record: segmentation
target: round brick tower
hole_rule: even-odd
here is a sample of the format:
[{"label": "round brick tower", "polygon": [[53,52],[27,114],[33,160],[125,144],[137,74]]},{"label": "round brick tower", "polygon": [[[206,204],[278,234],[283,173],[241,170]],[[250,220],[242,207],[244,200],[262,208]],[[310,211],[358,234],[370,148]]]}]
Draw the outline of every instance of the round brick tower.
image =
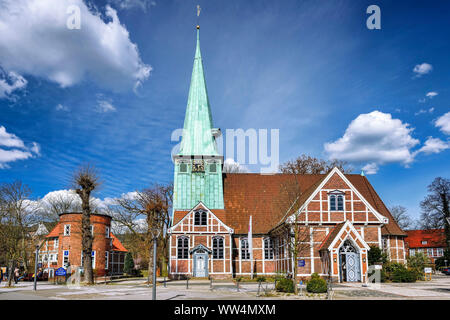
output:
[{"label": "round brick tower", "polygon": [[[73,268],[82,266],[82,231],[81,229],[82,213],[62,213],[60,216],[58,265],[64,267],[71,266]],[[93,243],[92,247],[93,253],[93,268],[98,276],[104,275],[108,268],[110,251],[114,250],[112,248],[113,237],[111,233],[111,217],[104,214],[95,213],[91,215],[90,219],[91,223],[91,230],[93,233]]]}]

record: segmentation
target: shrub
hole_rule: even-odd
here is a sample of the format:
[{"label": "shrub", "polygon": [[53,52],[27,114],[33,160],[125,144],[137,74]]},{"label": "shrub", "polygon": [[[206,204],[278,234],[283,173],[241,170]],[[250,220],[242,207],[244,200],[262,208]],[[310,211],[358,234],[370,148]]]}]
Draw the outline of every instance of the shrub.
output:
[{"label": "shrub", "polygon": [[450,250],[445,250],[443,256],[436,259],[435,262],[436,269],[441,269],[442,267],[446,267],[445,262],[446,259],[447,261],[447,267],[450,263]]},{"label": "shrub", "polygon": [[260,277],[257,277],[257,281],[260,282],[265,282],[266,280],[266,278],[262,276],[258,276]]},{"label": "shrub", "polygon": [[321,278],[320,277],[317,273],[313,273],[311,277],[311,280],[308,281],[306,288],[308,292],[313,293],[326,293],[327,291],[327,284],[325,280]]},{"label": "shrub", "polygon": [[392,277],[392,281],[395,282],[415,282],[417,279],[417,275],[416,270],[412,269],[408,269],[404,268],[405,269],[398,269],[393,273]]},{"label": "shrub", "polygon": [[294,291],[294,283],[292,279],[284,278],[280,278],[282,279],[277,280],[276,289],[276,291],[280,292],[293,293]]},{"label": "shrub", "polygon": [[132,256],[130,252],[128,252],[125,257],[124,266],[124,267],[123,271],[127,274],[132,274],[134,267],[134,262]]},{"label": "shrub", "polygon": [[427,255],[422,252],[417,252],[414,256],[410,256],[407,261],[408,265],[409,268],[415,271],[415,272],[417,279],[423,279],[424,268],[430,265],[430,260]]},{"label": "shrub", "polygon": [[384,263],[387,261],[387,257],[386,253],[382,253],[384,252],[377,246],[375,245],[371,245],[368,254],[368,263],[369,265],[373,265],[377,263]]}]

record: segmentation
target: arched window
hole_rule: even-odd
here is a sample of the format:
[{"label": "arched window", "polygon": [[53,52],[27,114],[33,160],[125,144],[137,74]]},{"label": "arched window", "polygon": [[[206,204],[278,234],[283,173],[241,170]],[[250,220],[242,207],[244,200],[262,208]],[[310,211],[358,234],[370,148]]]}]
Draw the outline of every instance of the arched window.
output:
[{"label": "arched window", "polygon": [[178,259],[186,259],[188,258],[189,242],[189,238],[185,236],[181,236],[176,240],[178,241],[177,246],[177,255]]},{"label": "arched window", "polygon": [[249,246],[248,239],[246,238],[242,238],[241,241],[241,259],[244,260],[249,260],[250,258]]},{"label": "arched window", "polygon": [[224,241],[223,237],[214,237],[213,240],[213,259],[223,259],[224,257]]},{"label": "arched window", "polygon": [[194,224],[197,226],[206,226],[207,224],[207,212],[202,210],[200,211],[195,212],[194,220]]},{"label": "arched window", "polygon": [[329,201],[330,207],[330,211],[336,211],[336,195],[330,195]]},{"label": "arched window", "polygon": [[343,211],[344,209],[343,201],[344,199],[342,195],[338,195],[337,198],[337,210],[339,211]]},{"label": "arched window", "polygon": [[271,238],[265,238],[264,241],[264,256],[265,260],[271,260],[274,258],[273,241]]}]

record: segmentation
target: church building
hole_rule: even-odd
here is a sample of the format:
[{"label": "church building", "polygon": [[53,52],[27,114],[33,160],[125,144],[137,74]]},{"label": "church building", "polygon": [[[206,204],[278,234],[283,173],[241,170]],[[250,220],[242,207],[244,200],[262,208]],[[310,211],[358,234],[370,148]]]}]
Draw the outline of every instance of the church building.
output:
[{"label": "church building", "polygon": [[[175,156],[173,210],[172,224],[169,230],[169,277],[176,279],[192,277],[228,278],[253,275],[268,276],[283,273],[292,276],[294,263],[298,266],[298,277],[306,279],[315,272],[324,277],[331,276],[334,281],[348,281],[363,282],[367,280],[368,262],[368,252],[373,245],[378,246],[387,252],[390,260],[405,263],[404,233],[394,220],[391,214],[366,177],[361,174],[344,174],[337,167],[326,174],[295,175],[291,174],[223,173],[223,156],[219,154],[216,139],[220,134],[220,130],[213,127],[211,111],[207,92],[199,39],[199,26],[197,26],[197,42],[180,151]],[[301,191],[295,200],[283,196],[286,185],[295,185]],[[292,253],[293,238],[297,238],[298,253],[295,262]],[[295,201],[297,210],[293,212],[283,208],[292,207]],[[251,233],[249,238],[249,224],[251,219]]]}]

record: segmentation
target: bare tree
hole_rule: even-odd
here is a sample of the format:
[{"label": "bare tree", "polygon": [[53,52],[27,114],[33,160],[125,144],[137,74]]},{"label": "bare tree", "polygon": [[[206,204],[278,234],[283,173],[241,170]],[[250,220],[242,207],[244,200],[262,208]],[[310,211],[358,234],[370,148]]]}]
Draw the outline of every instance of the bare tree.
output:
[{"label": "bare tree", "polygon": [[99,177],[97,171],[91,165],[86,165],[79,168],[74,174],[73,179],[73,183],[75,191],[81,199],[82,207],[82,222],[81,226],[82,240],[83,265],[85,282],[88,284],[93,284],[94,282],[92,264],[92,249],[93,235],[91,234],[90,221],[92,210],[90,205],[91,203],[91,195],[100,185]]},{"label": "bare tree", "polygon": [[280,170],[282,173],[295,174],[325,174],[332,170],[335,166],[344,173],[348,173],[351,172],[351,168],[349,167],[347,162],[335,159],[331,160],[325,160],[309,156],[303,154],[294,160],[288,161],[280,165]]},{"label": "bare tree", "polygon": [[5,256],[4,259],[9,262],[9,270],[8,285],[11,286],[12,276],[12,272],[17,262],[21,261],[27,270],[29,266],[28,248],[31,237],[30,227],[38,221],[37,208],[36,203],[30,199],[31,193],[31,189],[20,181],[16,181],[11,183],[5,183],[0,186],[0,241],[3,248],[2,252]]},{"label": "bare tree", "polygon": [[148,273],[151,280],[153,271],[152,264],[154,258],[152,248],[155,230],[159,235],[157,240],[160,250],[159,255],[163,265],[165,266],[168,260],[167,253],[167,232],[170,222],[170,212],[172,205],[172,199],[173,185],[160,185],[156,184],[148,188],[141,191],[137,191],[131,196],[126,196],[116,200],[115,204],[110,207],[115,222],[130,233],[128,237],[134,243],[143,245],[136,251],[140,251],[140,255],[144,256],[148,256]]},{"label": "bare tree", "polygon": [[412,229],[414,226],[414,222],[410,217],[407,212],[407,209],[402,206],[398,205],[396,206],[392,206],[389,210],[391,213],[394,219],[400,227],[401,229],[405,230]]},{"label": "bare tree", "polygon": [[[44,197],[46,198],[40,200],[40,207],[42,216],[45,221],[50,222],[58,222],[60,214],[70,212],[80,212],[82,211],[80,199],[75,191],[76,190],[69,190],[66,192],[60,192],[53,194],[49,197]],[[95,208],[94,199],[90,198],[90,206],[92,212]]]},{"label": "bare tree", "polygon": [[428,229],[437,229],[444,228],[447,242],[447,248],[450,248],[450,228],[449,221],[450,215],[449,211],[450,195],[450,180],[442,177],[437,177],[428,187],[428,191],[429,193],[420,205],[422,210],[421,219],[423,228]]},{"label": "bare tree", "polygon": [[292,278],[294,282],[294,288],[296,295],[298,290],[297,285],[298,280],[297,276],[298,272],[298,256],[306,256],[309,250],[310,233],[309,228],[301,223],[300,218],[300,210],[303,192],[301,189],[299,182],[299,176],[295,174],[281,184],[279,196],[274,200],[274,210],[280,210],[283,217],[280,222],[279,227],[275,229],[275,234],[285,240],[291,261],[292,267]]}]

